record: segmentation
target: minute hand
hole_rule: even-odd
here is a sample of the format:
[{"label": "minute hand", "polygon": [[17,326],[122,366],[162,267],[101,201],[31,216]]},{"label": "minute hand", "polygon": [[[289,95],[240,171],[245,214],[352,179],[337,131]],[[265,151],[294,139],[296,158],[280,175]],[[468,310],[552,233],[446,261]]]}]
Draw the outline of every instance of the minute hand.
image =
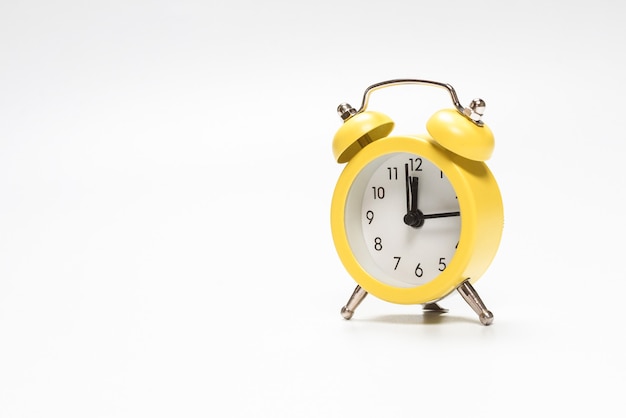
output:
[{"label": "minute hand", "polygon": [[423,215],[423,219],[427,219],[442,218],[447,217],[460,216],[460,212],[443,212],[445,213],[425,214]]}]

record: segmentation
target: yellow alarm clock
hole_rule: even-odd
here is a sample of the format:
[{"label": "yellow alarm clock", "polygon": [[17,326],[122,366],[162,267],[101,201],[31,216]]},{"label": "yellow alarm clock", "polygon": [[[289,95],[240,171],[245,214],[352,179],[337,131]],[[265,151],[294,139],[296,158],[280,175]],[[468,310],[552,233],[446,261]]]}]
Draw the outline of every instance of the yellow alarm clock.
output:
[{"label": "yellow alarm clock", "polygon": [[[492,323],[493,315],[486,307],[473,286],[490,265],[498,249],[503,229],[503,206],[499,188],[494,177],[484,161],[490,158],[494,147],[493,133],[481,120],[485,107],[484,100],[475,98],[467,108],[460,105],[455,90],[448,84],[433,81],[412,79],[397,79],[374,84],[366,89],[359,111],[344,102],[337,109],[344,122],[333,139],[333,153],[338,163],[347,163],[337,182],[331,205],[331,225],[334,244],[343,265],[358,285],[341,311],[344,319],[349,319],[368,292],[385,301],[400,304],[422,304],[425,311],[448,312],[436,303],[456,289],[474,310],[484,326]],[[384,87],[405,84],[429,85],[447,90],[455,107],[438,111],[426,122],[427,135],[390,136],[395,123],[387,116],[378,112],[366,110],[370,93]]]}]

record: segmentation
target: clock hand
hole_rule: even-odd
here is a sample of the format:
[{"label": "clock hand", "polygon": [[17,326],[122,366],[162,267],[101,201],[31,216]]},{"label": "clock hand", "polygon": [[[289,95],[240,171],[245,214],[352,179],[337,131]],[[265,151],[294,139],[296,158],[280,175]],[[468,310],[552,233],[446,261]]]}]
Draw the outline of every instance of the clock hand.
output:
[{"label": "clock hand", "polygon": [[410,212],[416,212],[419,210],[418,207],[418,198],[419,178],[417,177],[411,177],[411,208]]},{"label": "clock hand", "polygon": [[410,203],[411,205],[410,188],[410,179],[409,175],[408,164],[405,164],[405,181],[406,201],[406,210],[407,214],[411,212],[411,208]]},{"label": "clock hand", "polygon": [[[407,212],[403,219],[404,223],[409,226],[416,228],[422,226],[424,222],[423,213],[418,208],[419,181],[419,177],[408,177],[408,165],[405,165],[405,170],[407,174]],[[410,206],[409,203],[409,193],[410,195]]]},{"label": "clock hand", "polygon": [[421,215],[422,219],[429,219],[440,218],[449,217],[460,216],[460,212],[443,212],[445,213],[427,214],[423,214]]},{"label": "clock hand", "polygon": [[418,208],[418,210],[407,213],[404,218],[404,223],[415,228],[423,226],[425,219],[431,219],[451,217],[460,216],[460,212],[446,212],[430,214],[423,214]]}]

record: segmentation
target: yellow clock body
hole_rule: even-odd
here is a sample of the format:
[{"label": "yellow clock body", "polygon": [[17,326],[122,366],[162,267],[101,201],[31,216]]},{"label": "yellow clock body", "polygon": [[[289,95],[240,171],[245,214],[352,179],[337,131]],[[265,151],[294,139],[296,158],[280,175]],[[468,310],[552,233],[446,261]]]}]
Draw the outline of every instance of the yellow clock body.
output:
[{"label": "yellow clock body", "polygon": [[[494,259],[501,240],[504,218],[501,194],[496,180],[484,161],[490,157],[494,148],[493,133],[473,112],[477,105],[484,111],[484,101],[477,99],[475,107],[440,110],[427,121],[427,135],[390,135],[394,125],[391,119],[382,113],[364,110],[367,99],[367,90],[362,109],[357,112],[348,105],[341,105],[338,110],[345,122],[333,140],[333,152],[338,163],[347,163],[337,182],[331,202],[331,226],[333,240],[341,262],[358,285],[349,302],[341,311],[347,320],[367,293],[386,301],[401,304],[423,304],[429,307],[441,308],[435,303],[457,289],[478,315],[484,325],[490,324],[493,316],[485,307],[472,286],[485,272]],[[456,94],[450,85],[420,80],[398,80],[371,86],[376,88],[384,84],[403,84],[414,82],[448,88],[455,102]]]}]

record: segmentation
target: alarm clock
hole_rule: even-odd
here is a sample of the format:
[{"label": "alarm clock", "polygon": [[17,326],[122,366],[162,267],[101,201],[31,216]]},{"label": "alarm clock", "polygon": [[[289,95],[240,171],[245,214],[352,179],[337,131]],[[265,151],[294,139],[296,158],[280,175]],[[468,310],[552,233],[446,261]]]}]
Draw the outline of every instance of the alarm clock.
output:
[{"label": "alarm clock", "polygon": [[[453,87],[446,83],[415,79],[395,79],[371,85],[365,91],[359,110],[343,102],[337,110],[343,121],[333,140],[332,149],[337,162],[346,165],[339,177],[332,197],[331,210],[331,225],[333,241],[342,264],[358,285],[341,311],[343,318],[350,319],[358,306],[368,293],[388,302],[399,304],[421,304],[426,312],[447,313],[437,302],[457,290],[478,316],[482,325],[491,325],[493,317],[474,288],[474,284],[486,271],[496,254],[503,232],[503,205],[500,191],[495,179],[485,162],[491,157],[494,147],[494,135],[482,119],[486,103],[481,99],[474,99],[467,108],[462,106]],[[425,123],[428,134],[412,135],[391,135],[395,123],[386,114],[366,109],[370,94],[379,89],[408,83],[442,88],[449,93],[455,107],[438,111]]]}]

